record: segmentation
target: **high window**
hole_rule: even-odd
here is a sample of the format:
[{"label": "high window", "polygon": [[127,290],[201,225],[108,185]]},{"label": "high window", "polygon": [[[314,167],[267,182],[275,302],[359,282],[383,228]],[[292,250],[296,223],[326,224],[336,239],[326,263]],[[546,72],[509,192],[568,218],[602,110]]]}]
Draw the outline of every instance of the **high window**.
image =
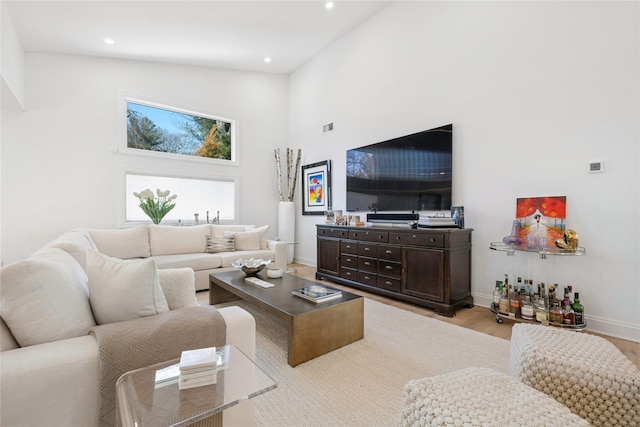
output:
[{"label": "high window", "polygon": [[125,96],[126,106],[126,146],[124,151],[128,153],[161,156],[181,156],[185,159],[201,161],[232,163],[236,163],[235,142],[235,120],[195,112],[131,98]]}]

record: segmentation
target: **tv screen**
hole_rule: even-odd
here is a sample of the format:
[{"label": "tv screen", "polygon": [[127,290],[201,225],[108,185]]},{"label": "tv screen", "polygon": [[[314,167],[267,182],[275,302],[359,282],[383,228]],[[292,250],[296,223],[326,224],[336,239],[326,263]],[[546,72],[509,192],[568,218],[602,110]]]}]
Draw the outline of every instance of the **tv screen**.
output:
[{"label": "tv screen", "polygon": [[346,211],[371,211],[375,212],[396,211],[449,211],[451,207],[452,191],[452,124],[349,150],[346,154]]}]

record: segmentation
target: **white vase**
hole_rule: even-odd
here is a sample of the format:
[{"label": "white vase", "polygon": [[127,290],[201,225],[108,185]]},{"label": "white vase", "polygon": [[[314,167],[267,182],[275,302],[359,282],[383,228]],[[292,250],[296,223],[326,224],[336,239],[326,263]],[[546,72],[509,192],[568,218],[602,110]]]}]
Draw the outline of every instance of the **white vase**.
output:
[{"label": "white vase", "polygon": [[295,242],[295,207],[294,202],[284,201],[279,201],[278,222],[278,236],[280,241],[290,243],[287,246],[287,262],[288,264],[293,262]]}]

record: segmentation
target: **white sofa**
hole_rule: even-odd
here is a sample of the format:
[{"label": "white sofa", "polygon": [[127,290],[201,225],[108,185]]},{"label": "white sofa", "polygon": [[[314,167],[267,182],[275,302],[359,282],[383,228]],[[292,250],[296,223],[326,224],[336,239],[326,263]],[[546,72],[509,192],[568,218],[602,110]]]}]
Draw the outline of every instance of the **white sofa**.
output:
[{"label": "white sofa", "polygon": [[[286,243],[267,238],[268,226],[203,224],[196,226],[181,226],[145,225],[132,228],[115,230],[85,229],[71,230],[49,244],[48,247],[59,247],[72,253],[79,252],[79,261],[82,262],[83,252],[90,248],[112,257],[123,259],[145,258],[153,257],[159,269],[189,267],[195,271],[196,291],[209,289],[209,273],[232,269],[231,263],[241,258],[260,258],[273,261],[274,265],[285,270],[287,254]],[[208,250],[207,238],[226,243]],[[231,251],[224,248],[230,245]]]},{"label": "white sofa", "polygon": [[[144,226],[123,230],[74,230],[64,234],[26,259],[3,267],[0,272],[0,426],[99,426],[100,396],[99,350],[95,338],[87,332],[97,324],[108,323],[113,316],[120,316],[123,310],[129,318],[122,322],[143,322],[153,316],[171,317],[178,310],[202,310],[195,296],[196,284],[199,276],[201,288],[208,288],[208,273],[223,268],[239,257],[274,257],[274,252],[267,249],[210,254],[204,253],[206,243],[197,246],[203,250],[197,253],[190,245],[200,235],[205,242],[206,231],[219,232],[214,224],[197,227]],[[232,306],[218,309],[225,322],[227,344],[233,344],[250,357],[255,358],[255,321],[251,315],[239,307]],[[225,411],[223,418],[225,425],[249,425],[253,423],[253,404],[249,401]],[[135,276],[134,282],[127,284],[126,276],[132,269],[144,272]],[[105,289],[112,287],[123,295],[105,296]],[[154,274],[148,274],[149,265],[153,266]],[[99,322],[97,312],[104,319]]]}]

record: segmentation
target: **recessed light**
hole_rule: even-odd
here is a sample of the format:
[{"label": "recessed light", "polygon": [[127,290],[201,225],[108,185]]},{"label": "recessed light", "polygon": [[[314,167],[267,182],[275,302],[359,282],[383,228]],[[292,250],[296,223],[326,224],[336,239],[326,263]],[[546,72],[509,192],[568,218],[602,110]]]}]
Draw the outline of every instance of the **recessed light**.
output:
[{"label": "recessed light", "polygon": [[110,45],[114,44],[114,40],[110,38],[105,38],[104,41],[105,44],[109,44]]},{"label": "recessed light", "polygon": [[334,5],[334,3],[330,1],[328,2],[326,2],[325,5],[326,9],[332,9]]},{"label": "recessed light", "polygon": [[272,57],[265,57],[264,60],[265,63],[270,63],[272,59],[270,58]]}]

